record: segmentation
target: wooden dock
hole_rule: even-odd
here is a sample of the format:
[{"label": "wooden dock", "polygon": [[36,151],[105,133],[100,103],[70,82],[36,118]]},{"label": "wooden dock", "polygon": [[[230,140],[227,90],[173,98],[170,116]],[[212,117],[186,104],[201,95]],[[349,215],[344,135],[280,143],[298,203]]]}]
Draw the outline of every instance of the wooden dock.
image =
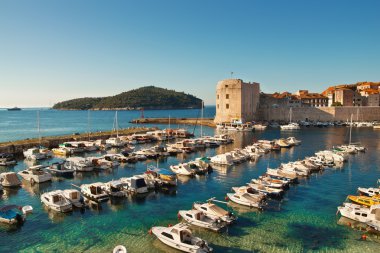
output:
[{"label": "wooden dock", "polygon": [[129,122],[129,123],[138,124],[167,124],[168,126],[169,122],[172,125],[201,125],[215,128],[217,126],[216,125],[213,118],[204,118],[202,119],[196,118],[149,118],[138,118],[140,119],[135,119]]}]

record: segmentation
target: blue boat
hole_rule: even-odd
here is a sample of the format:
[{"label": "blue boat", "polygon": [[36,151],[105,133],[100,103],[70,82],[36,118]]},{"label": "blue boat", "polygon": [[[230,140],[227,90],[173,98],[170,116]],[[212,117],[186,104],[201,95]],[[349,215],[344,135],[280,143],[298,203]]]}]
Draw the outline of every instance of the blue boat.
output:
[{"label": "blue boat", "polygon": [[15,205],[7,205],[0,208],[0,221],[1,223],[10,224],[22,224],[25,220],[25,215],[21,212],[22,208],[22,207]]}]

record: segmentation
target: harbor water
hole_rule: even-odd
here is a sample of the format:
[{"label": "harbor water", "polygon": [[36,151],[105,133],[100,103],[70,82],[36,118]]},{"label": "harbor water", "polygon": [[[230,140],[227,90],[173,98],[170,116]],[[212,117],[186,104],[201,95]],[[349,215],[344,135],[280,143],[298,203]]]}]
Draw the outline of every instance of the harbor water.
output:
[{"label": "harbor water", "polygon": [[[41,193],[52,190],[72,188],[72,184],[78,185],[91,182],[105,182],[122,177],[143,173],[149,165],[157,165],[155,160],[123,165],[112,170],[96,173],[77,174],[71,179],[62,179],[54,178],[53,182],[32,186],[25,181],[20,189],[6,190],[0,199],[0,206],[9,204],[24,205],[32,205],[34,210],[22,227],[0,226],[0,252],[111,252],[114,247],[119,244],[125,245],[129,252],[179,252],[166,246],[147,231],[153,226],[165,226],[179,222],[177,216],[178,210],[190,209],[194,201],[204,201],[212,197],[223,201],[227,193],[231,191],[231,187],[244,185],[252,179],[262,175],[268,167],[274,168],[284,162],[292,161],[313,155],[317,151],[348,142],[348,127],[316,128],[312,127],[290,132],[282,132],[278,129],[271,129],[249,133],[233,133],[235,143],[217,148],[158,160],[159,167],[166,168],[173,164],[203,156],[210,156],[250,144],[255,140],[294,136],[302,141],[302,145],[264,155],[255,162],[248,162],[228,168],[216,168],[209,175],[192,178],[180,177],[176,189],[153,192],[143,196],[129,197],[117,203],[106,202],[99,206],[92,206],[82,212],[77,211],[67,214],[58,214],[47,210],[41,205],[40,198]],[[216,252],[379,252],[380,240],[374,235],[368,235],[366,242],[360,239],[363,232],[347,226],[338,225],[337,207],[345,200],[348,194],[355,194],[359,186],[372,187],[380,177],[380,132],[369,128],[353,129],[353,141],[359,141],[367,148],[367,152],[351,155],[347,163],[340,169],[328,168],[321,173],[312,174],[310,178],[301,180],[298,185],[291,186],[281,201],[271,200],[266,208],[261,212],[235,205],[221,205],[237,214],[238,221],[221,234],[194,228],[193,233],[209,242]],[[42,135],[57,135],[78,132],[85,132],[90,125],[91,131],[111,130],[114,113],[110,111],[90,112],[91,125],[87,124],[87,112],[79,111],[53,111],[47,110],[40,112]],[[0,141],[37,137],[35,118],[36,112],[31,109],[18,112],[0,111]],[[182,110],[180,111],[145,111],[145,117],[197,117],[200,110]],[[119,111],[119,127],[130,127],[129,121],[140,116],[140,112]],[[0,171],[19,171],[28,167],[31,163],[21,160],[13,167],[0,167]],[[211,107],[205,111],[205,117],[212,117],[216,107]],[[213,135],[217,130],[203,127],[204,134]],[[46,165],[58,159],[54,159],[41,162]],[[148,145],[144,145],[136,145],[136,149]],[[199,126],[195,130],[199,134]]]}]

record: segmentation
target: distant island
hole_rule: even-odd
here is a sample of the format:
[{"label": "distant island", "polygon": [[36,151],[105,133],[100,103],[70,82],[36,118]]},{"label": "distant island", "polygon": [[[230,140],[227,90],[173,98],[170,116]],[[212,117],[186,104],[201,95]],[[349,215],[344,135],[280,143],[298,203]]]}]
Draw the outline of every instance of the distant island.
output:
[{"label": "distant island", "polygon": [[144,87],[124,92],[114,96],[104,97],[98,97],[92,98],[90,97],[73,99],[57,103],[51,108],[61,110],[135,110],[143,108],[146,109],[182,109],[201,108],[202,100],[192,95],[167,89],[151,86]]}]

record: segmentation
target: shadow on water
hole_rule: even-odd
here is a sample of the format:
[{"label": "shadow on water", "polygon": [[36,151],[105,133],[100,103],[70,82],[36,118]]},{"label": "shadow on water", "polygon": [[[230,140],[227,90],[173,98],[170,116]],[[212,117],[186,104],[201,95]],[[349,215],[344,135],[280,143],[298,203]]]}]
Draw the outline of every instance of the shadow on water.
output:
[{"label": "shadow on water", "polygon": [[245,253],[257,253],[261,251],[257,250],[246,250],[237,248],[221,246],[220,245],[216,245],[212,244],[214,245],[209,245],[212,247],[214,252],[222,252]]},{"label": "shadow on water", "polygon": [[343,241],[346,235],[346,231],[342,228],[338,228],[320,227],[310,224],[304,223],[289,223],[288,226],[288,232],[286,236],[301,242],[304,249],[304,251],[315,250],[320,250],[323,248],[338,249],[342,250],[344,247]]}]

